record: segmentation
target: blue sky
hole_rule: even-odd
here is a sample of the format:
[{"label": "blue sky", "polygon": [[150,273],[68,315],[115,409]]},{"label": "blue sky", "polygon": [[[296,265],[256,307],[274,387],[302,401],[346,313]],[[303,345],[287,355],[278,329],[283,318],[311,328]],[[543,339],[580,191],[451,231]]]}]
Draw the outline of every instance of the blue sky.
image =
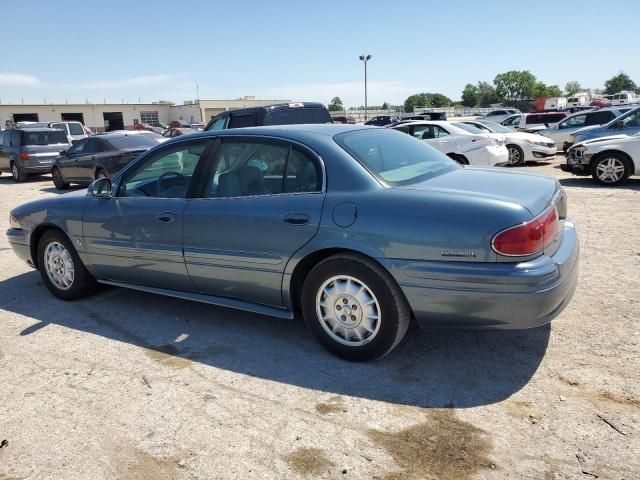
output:
[{"label": "blue sky", "polygon": [[347,106],[363,104],[363,65],[357,58],[362,52],[374,55],[369,64],[369,104],[402,103],[410,93],[438,91],[458,100],[465,84],[483,80],[491,82],[497,73],[515,69],[528,69],[544,82],[564,86],[567,81],[577,80],[585,87],[602,88],[604,81],[622,70],[640,84],[637,31],[640,21],[640,1],[616,1],[614,9],[598,1],[459,1],[455,2],[370,0],[272,1],[108,1],[98,2],[67,0],[62,2],[4,0],[1,11],[0,99],[3,103],[79,102],[128,101],[168,99],[179,102],[196,97],[196,81],[202,98],[236,98],[244,95],[326,102],[339,95]]}]

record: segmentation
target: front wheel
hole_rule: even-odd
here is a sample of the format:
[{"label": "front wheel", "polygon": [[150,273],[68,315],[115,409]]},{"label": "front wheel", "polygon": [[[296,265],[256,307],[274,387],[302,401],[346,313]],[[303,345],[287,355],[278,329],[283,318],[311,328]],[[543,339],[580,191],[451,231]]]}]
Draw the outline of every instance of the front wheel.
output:
[{"label": "front wheel", "polygon": [[401,290],[387,272],[372,260],[353,254],[338,254],[324,260],[314,267],[308,276],[303,287],[302,296],[303,316],[308,327],[316,339],[327,349],[338,356],[348,360],[365,361],[377,359],[387,354],[402,340],[409,326],[411,315],[410,308]]},{"label": "front wheel", "polygon": [[523,150],[519,146],[515,145],[508,145],[507,147],[509,155],[507,165],[512,166],[519,166],[524,164],[525,159]]},{"label": "front wheel", "polygon": [[618,153],[609,153],[597,158],[592,164],[592,178],[601,184],[613,186],[623,184],[631,172],[626,158]]},{"label": "front wheel", "polygon": [[73,300],[85,297],[93,292],[98,284],[87,270],[70,241],[62,232],[55,230],[50,230],[44,233],[38,244],[38,269],[47,288],[57,297],[63,300]]}]

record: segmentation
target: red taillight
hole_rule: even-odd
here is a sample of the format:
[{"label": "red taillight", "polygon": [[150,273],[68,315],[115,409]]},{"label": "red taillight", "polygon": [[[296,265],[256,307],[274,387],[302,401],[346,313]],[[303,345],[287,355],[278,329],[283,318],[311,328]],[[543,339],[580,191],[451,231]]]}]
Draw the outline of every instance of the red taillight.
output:
[{"label": "red taillight", "polygon": [[505,230],[497,234],[492,241],[492,248],[499,254],[509,256],[524,256],[534,254],[542,250],[551,244],[557,235],[558,231],[558,216],[555,207],[552,207],[533,220]]},{"label": "red taillight", "polygon": [[20,152],[19,157],[21,161],[28,161],[29,159],[29,154],[26,152]]}]

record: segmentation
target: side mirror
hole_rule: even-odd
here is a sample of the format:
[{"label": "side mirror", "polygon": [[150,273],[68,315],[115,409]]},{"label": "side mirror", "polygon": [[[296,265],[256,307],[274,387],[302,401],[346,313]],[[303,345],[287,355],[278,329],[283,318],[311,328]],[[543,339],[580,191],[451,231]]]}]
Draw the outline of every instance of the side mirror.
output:
[{"label": "side mirror", "polygon": [[615,128],[622,129],[626,128],[623,121],[619,121],[615,123]]},{"label": "side mirror", "polygon": [[62,150],[64,151],[60,151],[59,154],[59,155],[63,156],[67,156],[68,152],[68,150]]},{"label": "side mirror", "polygon": [[112,195],[112,184],[110,178],[100,178],[91,183],[87,190],[87,194],[91,196],[105,198],[110,198]]}]

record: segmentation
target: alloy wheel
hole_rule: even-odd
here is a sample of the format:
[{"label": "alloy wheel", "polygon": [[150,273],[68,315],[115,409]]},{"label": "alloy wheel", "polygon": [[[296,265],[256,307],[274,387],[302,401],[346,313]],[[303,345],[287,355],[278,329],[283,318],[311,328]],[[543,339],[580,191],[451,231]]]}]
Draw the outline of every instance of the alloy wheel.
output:
[{"label": "alloy wheel", "polygon": [[509,155],[509,159],[508,162],[510,165],[517,165],[520,163],[521,159],[521,154],[519,150],[515,147],[509,147],[508,151]]},{"label": "alloy wheel", "polygon": [[316,310],[320,323],[327,334],[337,342],[352,347],[364,345],[373,340],[379,331],[381,323],[381,309],[377,299],[369,287],[363,282],[353,277],[345,275],[339,275],[326,280],[319,289],[316,298]]},{"label": "alloy wheel", "polygon": [[73,284],[75,276],[75,271],[72,257],[67,249],[60,242],[54,241],[46,246],[44,253],[44,266],[48,277],[55,287],[61,290],[68,290]]},{"label": "alloy wheel", "polygon": [[596,168],[596,172],[598,179],[605,183],[614,183],[618,182],[624,177],[625,167],[623,163],[620,159],[614,157],[610,157],[604,159],[597,164]]}]

